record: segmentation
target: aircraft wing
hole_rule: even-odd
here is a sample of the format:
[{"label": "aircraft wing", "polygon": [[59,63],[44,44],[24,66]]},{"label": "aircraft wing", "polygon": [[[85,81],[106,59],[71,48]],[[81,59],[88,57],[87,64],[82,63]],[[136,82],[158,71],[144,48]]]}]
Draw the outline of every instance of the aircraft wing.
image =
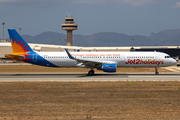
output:
[{"label": "aircraft wing", "polygon": [[112,61],[101,61],[87,60],[79,59],[72,56],[66,48],[65,50],[70,59],[76,60],[77,62],[77,66],[82,67],[80,66],[84,67],[82,66],[87,67],[96,67],[94,68],[100,67],[103,65],[101,64],[106,64],[115,63],[116,65],[116,62]]}]

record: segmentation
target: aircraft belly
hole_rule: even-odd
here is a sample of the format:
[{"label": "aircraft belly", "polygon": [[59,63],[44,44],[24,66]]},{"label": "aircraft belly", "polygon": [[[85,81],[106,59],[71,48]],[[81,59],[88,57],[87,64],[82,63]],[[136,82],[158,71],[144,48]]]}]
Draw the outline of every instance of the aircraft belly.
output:
[{"label": "aircraft belly", "polygon": [[50,62],[52,62],[52,63],[60,67],[75,67],[75,66],[77,62],[73,60],[55,60]]}]

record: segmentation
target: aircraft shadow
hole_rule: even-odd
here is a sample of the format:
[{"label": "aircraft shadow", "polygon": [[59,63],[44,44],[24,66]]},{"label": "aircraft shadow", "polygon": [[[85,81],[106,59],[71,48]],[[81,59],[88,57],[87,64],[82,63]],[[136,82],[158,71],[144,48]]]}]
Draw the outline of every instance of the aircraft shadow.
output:
[{"label": "aircraft shadow", "polygon": [[143,73],[137,74],[139,73],[134,74],[130,73],[131,74],[125,73],[117,73],[113,74],[109,73],[97,73],[93,75],[89,75],[84,73],[80,74],[82,73],[72,74],[74,73],[66,74],[62,74],[64,73],[58,74],[59,73],[53,74],[42,74],[44,73],[40,74],[30,74],[24,73],[26,74],[0,74],[0,77],[10,76],[13,77],[29,77],[27,76],[34,77],[47,77],[45,76],[51,77],[55,77],[55,76],[59,78],[68,77],[72,78],[85,77],[99,77],[103,76],[108,77],[115,77],[120,76],[118,77],[137,76],[179,76],[180,78],[180,74],[176,73],[162,73],[161,75],[161,73],[158,75],[156,75],[152,73],[147,74],[149,73],[141,74]]}]

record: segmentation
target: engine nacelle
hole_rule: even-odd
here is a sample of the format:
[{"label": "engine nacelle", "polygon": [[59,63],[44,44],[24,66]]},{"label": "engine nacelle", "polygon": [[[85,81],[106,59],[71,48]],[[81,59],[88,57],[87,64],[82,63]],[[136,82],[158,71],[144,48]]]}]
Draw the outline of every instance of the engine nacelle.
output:
[{"label": "engine nacelle", "polygon": [[116,72],[116,66],[118,65],[114,64],[104,64],[102,67],[103,71],[106,72]]}]

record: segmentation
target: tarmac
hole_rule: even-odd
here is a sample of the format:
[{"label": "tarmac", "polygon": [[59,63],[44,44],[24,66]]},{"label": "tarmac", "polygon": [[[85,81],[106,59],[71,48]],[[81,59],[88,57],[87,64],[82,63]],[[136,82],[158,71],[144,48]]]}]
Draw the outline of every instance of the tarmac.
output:
[{"label": "tarmac", "polygon": [[165,69],[175,72],[179,72],[180,74],[180,67],[178,66],[171,66],[167,67],[162,67]]},{"label": "tarmac", "polygon": [[54,74],[50,73],[46,74],[28,74],[24,73],[26,74],[0,74],[0,82],[39,82],[46,82],[44,81],[53,82],[55,81],[60,82],[99,82],[97,81],[105,82],[110,81],[108,82],[123,81],[180,81],[180,73],[161,73],[158,75],[157,75],[150,73],[149,74],[145,73],[144,74],[140,73],[127,73],[129,74],[121,73],[123,74],[117,73],[112,74],[108,73],[98,73],[92,76],[86,75],[88,74],[72,73]]},{"label": "tarmac", "polygon": [[[29,82],[33,81],[42,82],[46,81],[53,82],[55,81],[60,82],[82,82],[105,81],[103,82],[112,81],[154,81],[180,81],[180,67],[175,66],[171,66],[169,67],[165,67],[163,68],[173,72],[167,73],[162,73],[161,71],[159,75],[155,75],[154,73],[140,73],[142,72],[136,73],[96,73],[92,76],[87,75],[87,73],[54,73],[50,72],[46,73],[6,73],[1,73],[0,76],[0,82],[22,82],[26,81]],[[30,65],[32,64],[22,63],[13,63],[14,66],[15,65]],[[12,64],[0,64],[1,65],[12,65]]]}]

